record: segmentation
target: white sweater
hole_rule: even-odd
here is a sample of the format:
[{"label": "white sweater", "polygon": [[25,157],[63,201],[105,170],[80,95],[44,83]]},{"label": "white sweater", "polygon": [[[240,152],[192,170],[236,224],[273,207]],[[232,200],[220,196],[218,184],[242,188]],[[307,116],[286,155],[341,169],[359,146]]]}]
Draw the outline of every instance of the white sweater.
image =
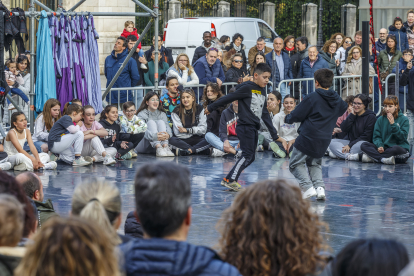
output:
[{"label": "white sweater", "polygon": [[176,72],[173,70],[169,70],[168,73],[168,77],[172,77],[173,76],[177,77],[178,81],[180,85],[187,85],[187,86],[191,85],[195,85],[199,84],[199,79],[194,70],[193,71],[190,76],[191,80],[192,81],[187,81],[188,79],[188,70],[184,70],[183,73],[182,77]]},{"label": "white sweater", "polygon": [[299,134],[298,133],[298,129],[301,123],[287,124],[284,121],[286,115],[283,110],[281,112],[277,114],[274,116],[272,121],[274,126],[278,133],[279,137],[283,138],[284,140],[288,142],[297,138]]}]

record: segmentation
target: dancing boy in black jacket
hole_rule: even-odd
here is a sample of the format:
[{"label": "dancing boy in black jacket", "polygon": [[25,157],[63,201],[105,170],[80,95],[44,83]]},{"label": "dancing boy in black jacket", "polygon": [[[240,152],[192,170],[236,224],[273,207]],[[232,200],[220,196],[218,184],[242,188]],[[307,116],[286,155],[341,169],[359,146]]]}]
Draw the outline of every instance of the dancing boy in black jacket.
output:
[{"label": "dancing boy in black jacket", "polygon": [[315,85],[316,90],[308,95],[292,112],[285,117],[285,123],[290,124],[299,122],[301,124],[298,130],[299,135],[294,144],[291,158],[289,164],[290,171],[298,181],[304,199],[311,197],[316,196],[318,200],[325,200],[325,186],[322,177],[322,159],[331,141],[332,136],[332,132],[336,124],[337,119],[346,111],[348,104],[334,91],[330,90],[334,76],[331,70],[327,69],[319,69],[314,73]]},{"label": "dancing boy in black jacket", "polygon": [[238,114],[239,118],[237,124],[237,135],[240,141],[240,147],[242,151],[242,155],[238,160],[227,176],[221,181],[221,185],[238,192],[241,188],[237,181],[242,171],[252,163],[255,159],[255,153],[258,143],[258,131],[260,128],[260,117],[269,130],[274,141],[278,139],[277,132],[272,123],[267,107],[267,97],[265,88],[269,81],[271,74],[271,69],[266,63],[259,63],[254,71],[253,81],[248,81],[236,86],[236,91],[232,93],[220,98],[213,103],[207,106],[204,114],[208,114],[219,107],[230,103],[238,99]]}]

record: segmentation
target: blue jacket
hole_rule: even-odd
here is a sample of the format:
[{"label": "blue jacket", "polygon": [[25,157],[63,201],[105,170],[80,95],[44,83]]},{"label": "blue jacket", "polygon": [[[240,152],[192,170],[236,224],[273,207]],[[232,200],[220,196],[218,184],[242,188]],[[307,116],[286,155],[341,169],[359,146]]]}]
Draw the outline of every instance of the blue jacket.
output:
[{"label": "blue jacket", "polygon": [[[224,84],[225,80],[225,75],[223,70],[219,59],[217,59],[215,63],[211,66],[207,63],[206,56],[202,56],[204,57],[199,58],[193,65],[194,70],[199,79],[199,84],[207,84],[208,82],[217,83],[217,78],[221,80]],[[199,88],[193,88],[197,95],[198,93],[198,98],[201,100],[203,93],[203,88],[201,87]]]},{"label": "blue jacket", "polygon": [[[317,58],[317,59],[315,63],[311,69],[309,57],[306,58],[302,60],[299,71],[298,78],[312,78],[314,77],[314,73],[319,69],[329,69],[329,65],[318,53]],[[306,81],[302,82],[303,86],[302,90],[302,94],[305,95],[314,91],[313,80],[309,81]],[[309,86],[309,89],[306,87]]]},{"label": "blue jacket", "polygon": [[298,130],[299,135],[296,139],[294,146],[295,148],[305,154],[314,158],[322,158],[324,155],[331,141],[332,132],[336,124],[337,118],[344,114],[348,106],[346,102],[342,100],[338,93],[332,90],[317,89],[314,93],[310,93],[292,112],[285,117],[285,123],[290,124],[297,123],[301,123],[301,124]]},{"label": "blue jacket", "polygon": [[[129,87],[133,87],[138,84],[140,78],[137,65],[135,60],[132,57],[128,62],[126,66],[112,88]],[[105,65],[104,69],[107,80],[106,86],[108,86],[112,80],[118,70],[121,66],[128,54],[128,50],[125,50],[116,57],[114,50],[105,60]],[[133,96],[131,90],[123,90],[119,91],[120,95],[120,103],[125,103],[125,102],[133,100]],[[111,103],[118,103],[118,91],[114,91],[109,93],[106,98],[109,103],[109,96],[111,93]]]},{"label": "blue jacket", "polygon": [[[266,60],[266,64],[272,69],[272,73],[271,78],[270,80],[274,82],[273,85],[274,88],[278,87],[281,80],[280,79],[280,74],[279,69],[276,62],[275,61],[276,66],[273,66],[273,56],[274,50],[265,55]],[[281,53],[284,65],[284,80],[293,79],[292,66],[291,61],[289,56],[286,52],[282,51]]]},{"label": "blue jacket", "polygon": [[410,49],[409,48],[408,40],[405,27],[403,25],[400,30],[396,29],[392,24],[390,27],[389,25],[389,34],[392,34],[396,36],[397,44],[397,45],[396,49],[402,52],[406,49]]},{"label": "blue jacket", "polygon": [[386,43],[382,43],[379,39],[376,43],[375,41],[376,51],[378,52],[377,55],[383,50],[387,50],[386,49],[387,44]]},{"label": "blue jacket", "polygon": [[120,246],[121,251],[124,255],[126,276],[138,275],[142,276],[147,275],[166,275],[194,276],[198,275],[207,276],[234,276],[241,276],[237,269],[231,265],[222,261],[218,255],[212,250],[208,248],[200,246],[196,246],[188,243],[156,238],[149,239],[138,239]]},{"label": "blue jacket", "polygon": [[[399,62],[399,66],[400,76],[401,76],[403,70],[405,71],[407,67],[407,62],[405,62],[403,58],[400,58]],[[402,93],[406,92],[405,91],[405,86],[404,86],[400,84],[399,88],[399,92]],[[396,73],[396,67],[394,67],[392,71],[392,73]]]}]

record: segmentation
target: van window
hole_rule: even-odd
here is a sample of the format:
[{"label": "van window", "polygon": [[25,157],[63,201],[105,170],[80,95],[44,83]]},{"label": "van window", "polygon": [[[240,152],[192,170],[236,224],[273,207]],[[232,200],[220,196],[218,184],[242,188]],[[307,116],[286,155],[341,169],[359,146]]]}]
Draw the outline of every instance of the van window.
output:
[{"label": "van window", "polygon": [[[257,30],[256,26],[255,21],[238,21],[238,19],[235,23],[237,31],[237,32],[242,34],[244,38],[244,40],[249,40],[256,41],[258,37]],[[229,36],[232,37],[232,35]]]},{"label": "van window", "polygon": [[[221,24],[218,30],[218,34],[217,32],[218,38],[219,38],[224,35],[226,35],[230,37],[230,38],[236,33],[236,29],[235,26],[234,21],[229,21],[231,22],[225,22]],[[216,27],[218,27],[217,25]]]},{"label": "van window", "polygon": [[194,19],[196,20],[190,20],[188,26],[188,46],[197,46],[197,47],[201,45],[203,41],[203,33],[206,31],[211,31],[211,23],[209,22],[201,21]]},{"label": "van window", "polygon": [[264,38],[265,40],[265,42],[271,42],[271,44],[276,37],[272,31],[268,26],[261,22],[258,22],[260,32],[260,36]]}]

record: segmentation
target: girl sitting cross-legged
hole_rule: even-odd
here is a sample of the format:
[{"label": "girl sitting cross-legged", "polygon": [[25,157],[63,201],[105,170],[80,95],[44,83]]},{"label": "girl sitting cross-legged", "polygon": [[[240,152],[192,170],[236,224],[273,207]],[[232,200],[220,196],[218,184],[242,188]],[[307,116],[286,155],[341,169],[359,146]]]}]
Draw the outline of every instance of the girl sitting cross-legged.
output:
[{"label": "girl sitting cross-legged", "polygon": [[[43,152],[42,153],[38,153],[33,142],[31,134],[27,126],[27,120],[23,112],[14,112],[11,117],[11,126],[4,143],[4,150],[8,156],[8,162],[10,162],[12,168],[17,171],[33,171],[42,168],[51,170],[56,168],[57,166],[56,162],[49,162],[50,158],[48,154]],[[28,154],[23,148],[26,142],[28,143],[32,155]]]},{"label": "girl sitting cross-legged", "polygon": [[204,137],[206,133],[207,127],[206,115],[204,113],[203,107],[196,103],[196,99],[194,91],[192,89],[186,88],[181,94],[181,103],[176,107],[172,113],[173,128],[174,136],[170,138],[169,142],[172,147],[176,149],[176,155],[180,155],[203,154],[210,155],[210,144],[206,141]]},{"label": "girl sitting cross-legged", "polygon": [[168,120],[166,113],[160,103],[159,97],[156,92],[151,91],[146,94],[137,112],[137,117],[145,122],[147,126],[144,137],[139,143],[135,149],[135,153],[156,153],[157,157],[175,156],[169,147],[169,140],[172,136],[172,132]]},{"label": "girl sitting cross-legged", "polygon": [[81,155],[86,158],[90,156],[93,162],[103,162],[104,165],[111,165],[117,162],[113,159],[116,155],[117,151],[115,147],[109,147],[105,149],[99,137],[104,137],[108,135],[108,132],[99,122],[95,121],[95,111],[93,107],[89,105],[84,107],[83,120],[83,124],[80,129],[84,134],[84,143]]},{"label": "girl sitting cross-legged", "polygon": [[409,152],[410,147],[408,142],[409,124],[408,118],[404,116],[399,106],[399,101],[397,96],[392,95],[385,98],[383,105],[384,106],[381,117],[376,122],[373,135],[373,143],[366,142],[361,145],[361,149],[363,153],[362,162],[380,162],[385,164],[406,163],[410,155]]}]

